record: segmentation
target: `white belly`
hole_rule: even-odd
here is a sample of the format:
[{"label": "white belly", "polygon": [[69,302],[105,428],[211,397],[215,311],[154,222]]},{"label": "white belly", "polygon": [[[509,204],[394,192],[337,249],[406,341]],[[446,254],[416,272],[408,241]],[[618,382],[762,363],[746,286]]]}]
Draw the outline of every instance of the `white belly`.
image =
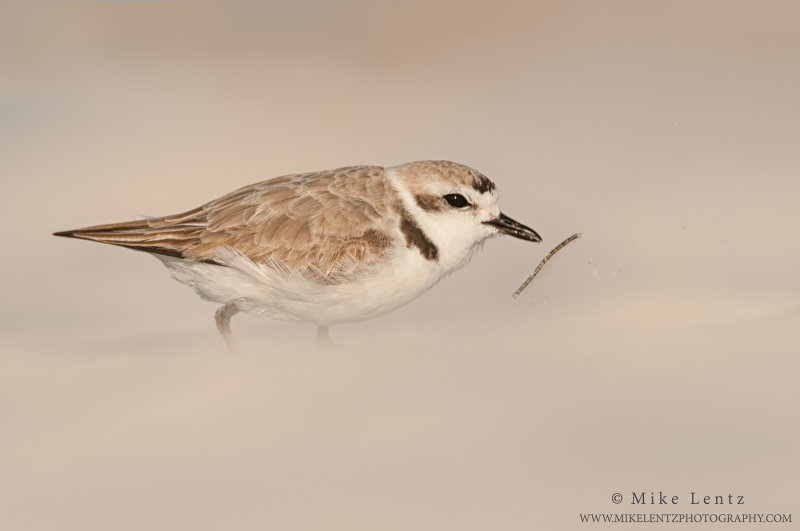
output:
[{"label": "white belly", "polygon": [[170,270],[175,279],[193,288],[202,298],[224,304],[235,301],[241,311],[277,319],[309,322],[321,326],[363,320],[387,313],[417,298],[450,272],[440,264],[423,258],[417,250],[402,248],[388,261],[374,270],[348,281],[336,284],[321,284],[296,273],[286,273],[264,265],[256,264],[241,255],[233,255],[226,261],[227,267],[223,266],[193,262],[175,258],[158,256]]}]

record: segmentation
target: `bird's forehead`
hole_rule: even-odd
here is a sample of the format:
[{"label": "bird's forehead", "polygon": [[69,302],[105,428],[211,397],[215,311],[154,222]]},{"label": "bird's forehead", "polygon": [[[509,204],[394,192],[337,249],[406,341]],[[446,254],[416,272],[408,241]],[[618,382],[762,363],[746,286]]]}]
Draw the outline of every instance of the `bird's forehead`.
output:
[{"label": "bird's forehead", "polygon": [[495,188],[495,184],[481,173],[467,166],[447,161],[418,161],[396,167],[398,173],[410,189],[421,191],[431,186],[435,186],[472,189],[479,194],[492,193]]}]

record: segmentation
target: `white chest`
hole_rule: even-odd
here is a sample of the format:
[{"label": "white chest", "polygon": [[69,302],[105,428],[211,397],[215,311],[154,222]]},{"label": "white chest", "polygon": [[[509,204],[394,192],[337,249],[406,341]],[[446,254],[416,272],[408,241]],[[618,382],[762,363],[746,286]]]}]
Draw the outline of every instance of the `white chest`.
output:
[{"label": "white chest", "polygon": [[425,259],[415,248],[399,250],[393,259],[369,274],[351,282],[332,287],[319,295],[317,308],[311,311],[318,313],[317,318],[331,324],[338,322],[357,321],[384,314],[404,305],[420,296],[450,272],[444,271],[439,264]]}]

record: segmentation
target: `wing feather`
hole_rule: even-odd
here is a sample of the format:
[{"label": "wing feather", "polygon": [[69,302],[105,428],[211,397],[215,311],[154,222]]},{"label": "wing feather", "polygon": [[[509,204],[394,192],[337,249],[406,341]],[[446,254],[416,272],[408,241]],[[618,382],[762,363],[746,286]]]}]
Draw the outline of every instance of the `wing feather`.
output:
[{"label": "wing feather", "polygon": [[245,187],[184,213],[136,221],[90,227],[56,234],[106,243],[203,262],[222,263],[218,249],[231,247],[257,264],[279,264],[289,270],[300,271],[312,277],[341,278],[369,269],[385,258],[391,247],[390,234],[397,230],[398,220],[392,189],[386,180],[383,167],[357,166],[314,173],[284,176]]}]

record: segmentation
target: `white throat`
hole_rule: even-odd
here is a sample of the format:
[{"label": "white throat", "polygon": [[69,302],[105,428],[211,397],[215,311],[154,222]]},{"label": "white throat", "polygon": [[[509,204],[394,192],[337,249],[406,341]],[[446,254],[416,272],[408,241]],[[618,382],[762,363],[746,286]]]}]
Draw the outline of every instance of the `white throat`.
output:
[{"label": "white throat", "polygon": [[438,252],[436,267],[443,276],[448,274],[466,265],[472,257],[475,252],[481,248],[485,240],[493,235],[493,231],[476,223],[466,223],[457,216],[450,216],[440,213],[429,213],[419,207],[413,195],[398,178],[393,168],[387,168],[386,177],[399,196],[403,207],[413,221],[436,248]]}]

